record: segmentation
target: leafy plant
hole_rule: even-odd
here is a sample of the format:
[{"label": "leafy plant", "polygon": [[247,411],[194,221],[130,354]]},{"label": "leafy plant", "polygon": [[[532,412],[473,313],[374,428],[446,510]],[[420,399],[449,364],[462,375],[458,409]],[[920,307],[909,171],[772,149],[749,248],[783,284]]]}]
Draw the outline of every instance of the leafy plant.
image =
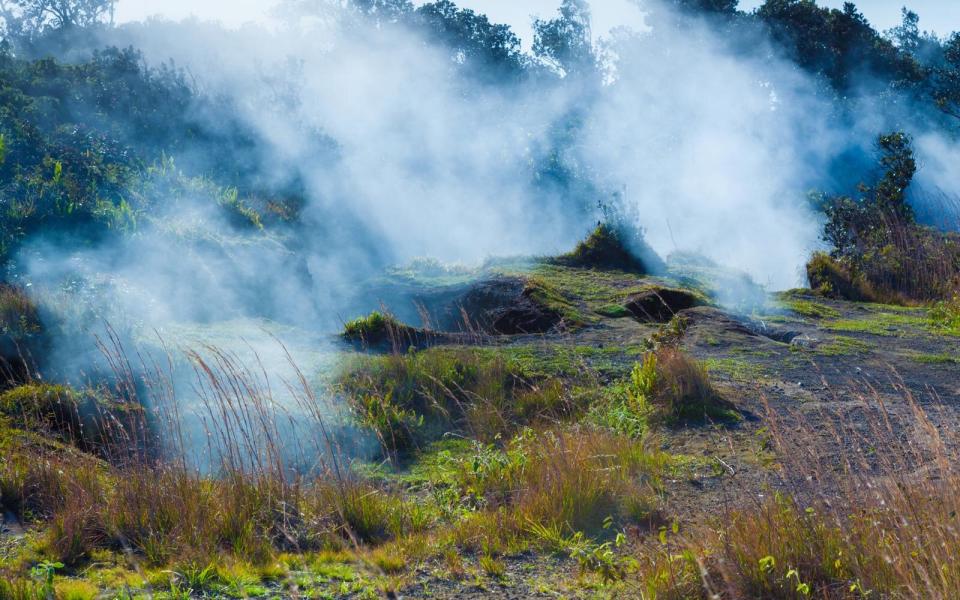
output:
[{"label": "leafy plant", "polygon": [[42,584],[44,596],[49,599],[54,597],[54,582],[56,571],[60,569],[64,568],[64,564],[60,562],[43,561],[31,568],[31,576]]}]

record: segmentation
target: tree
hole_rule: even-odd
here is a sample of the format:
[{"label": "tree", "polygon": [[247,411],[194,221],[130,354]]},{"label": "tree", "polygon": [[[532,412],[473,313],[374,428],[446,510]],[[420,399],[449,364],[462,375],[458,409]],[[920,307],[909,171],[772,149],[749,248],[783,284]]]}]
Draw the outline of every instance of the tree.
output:
[{"label": "tree", "polygon": [[534,23],[534,41],[533,48],[534,54],[562,72],[566,76],[580,77],[597,72],[597,60],[592,43],[591,14],[587,0],[562,0],[558,18],[550,20],[537,19]]},{"label": "tree", "polygon": [[842,9],[831,9],[818,6],[814,0],[766,0],[755,14],[770,30],[775,41],[779,42],[802,68],[825,77],[836,90],[846,92],[857,85],[862,74],[890,82],[916,82],[922,75],[916,67],[915,61],[905,52],[901,52],[891,41],[880,36],[851,2],[846,2]]},{"label": "tree", "polygon": [[89,27],[106,22],[113,23],[116,0],[0,0],[0,14],[5,24],[6,36],[28,37],[48,29],[58,30]]},{"label": "tree", "polygon": [[960,119],[960,33],[954,33],[946,42],[943,48],[943,64],[935,69],[932,76],[934,101],[939,109],[949,116]]},{"label": "tree", "polygon": [[922,37],[919,26],[919,15],[905,7],[902,10],[902,24],[888,31],[886,35],[902,50],[912,55],[916,55],[920,48],[922,41]]},{"label": "tree", "polygon": [[739,0],[669,0],[669,4],[682,11],[709,13],[722,13],[731,14],[736,12],[739,4]]},{"label": "tree", "polygon": [[876,144],[880,153],[880,164],[885,170],[884,175],[874,188],[875,200],[881,209],[902,218],[913,221],[913,212],[906,198],[906,192],[916,173],[917,167],[912,146],[912,140],[910,136],[901,132],[896,132],[880,136]]},{"label": "tree", "polygon": [[827,217],[823,239],[833,245],[833,256],[856,262],[866,252],[865,248],[879,247],[890,242],[895,236],[890,232],[891,227],[913,226],[916,222],[913,211],[907,200],[907,191],[916,173],[917,167],[910,136],[902,131],[879,136],[877,143],[879,166],[884,170],[882,176],[873,187],[861,186],[862,197],[858,201],[846,196],[825,199],[822,207]]},{"label": "tree", "polygon": [[412,13],[414,9],[412,2],[409,0],[350,0],[351,7],[360,14],[377,22],[397,22]]},{"label": "tree", "polygon": [[430,40],[438,42],[450,48],[456,63],[462,66],[464,72],[488,81],[510,81],[522,74],[525,62],[519,39],[507,25],[491,23],[486,15],[467,9],[459,9],[451,0],[440,0],[422,5],[416,11],[416,23]]}]

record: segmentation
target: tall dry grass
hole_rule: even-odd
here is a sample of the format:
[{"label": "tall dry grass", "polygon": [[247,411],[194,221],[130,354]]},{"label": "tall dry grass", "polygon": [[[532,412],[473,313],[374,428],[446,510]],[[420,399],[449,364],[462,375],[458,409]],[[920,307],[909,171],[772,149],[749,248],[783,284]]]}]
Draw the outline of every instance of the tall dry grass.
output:
[{"label": "tall dry grass", "polygon": [[731,510],[702,542],[691,546],[700,556],[709,557],[710,583],[727,598],[956,598],[960,585],[960,482],[957,471],[960,455],[960,422],[955,407],[941,404],[935,397],[923,404],[900,382],[893,400],[873,388],[848,401],[850,406],[813,415],[799,413],[783,415],[770,411],[768,418],[781,469],[780,481],[760,498]]}]

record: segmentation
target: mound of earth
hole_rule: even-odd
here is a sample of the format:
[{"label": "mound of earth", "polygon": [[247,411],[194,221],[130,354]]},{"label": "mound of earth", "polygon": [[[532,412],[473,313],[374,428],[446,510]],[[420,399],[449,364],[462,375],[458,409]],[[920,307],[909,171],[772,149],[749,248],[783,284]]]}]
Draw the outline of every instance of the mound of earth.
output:
[{"label": "mound of earth", "polygon": [[502,277],[482,281],[472,287],[458,302],[466,328],[499,335],[535,334],[550,332],[560,326],[563,320],[561,314],[537,301],[535,291],[524,279],[515,277]]},{"label": "mound of earth", "polygon": [[628,235],[607,224],[599,224],[587,239],[579,243],[573,251],[556,259],[559,264],[583,268],[616,269],[643,274],[662,272],[666,267],[663,261],[639,234]]},{"label": "mound of earth", "polygon": [[703,301],[698,295],[686,290],[667,288],[651,288],[634,295],[629,298],[624,306],[635,318],[642,322],[665,323],[674,317],[678,312],[703,305]]},{"label": "mound of earth", "polygon": [[341,338],[349,342],[359,349],[406,351],[410,349],[417,349],[429,347],[445,341],[446,334],[435,332],[413,327],[400,322],[390,315],[386,315],[379,312],[373,312],[369,316],[359,318],[346,324]]}]

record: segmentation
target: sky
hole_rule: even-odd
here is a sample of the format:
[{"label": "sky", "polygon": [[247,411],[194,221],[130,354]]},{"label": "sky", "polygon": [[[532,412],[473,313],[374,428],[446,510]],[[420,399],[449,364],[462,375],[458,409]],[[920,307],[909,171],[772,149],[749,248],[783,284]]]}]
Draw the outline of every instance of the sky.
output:
[{"label": "sky", "polygon": [[[193,15],[205,20],[217,20],[230,27],[238,27],[247,22],[261,21],[278,0],[144,0],[120,0],[117,15],[120,21],[140,20],[152,15],[161,15],[175,20]],[[881,31],[897,25],[900,20],[900,10],[904,2],[921,16],[921,27],[943,35],[960,29],[960,0],[860,0],[857,4],[870,21]],[[560,0],[459,0],[458,5],[486,13],[494,21],[510,24],[524,40],[525,45],[529,45],[531,20],[535,16],[548,17],[554,14]],[[616,25],[634,25],[642,22],[642,14],[630,0],[593,0],[595,35],[603,35]],[[763,0],[741,0],[742,9],[751,9],[761,4]],[[843,0],[820,0],[821,4],[838,7],[843,4]]]}]

